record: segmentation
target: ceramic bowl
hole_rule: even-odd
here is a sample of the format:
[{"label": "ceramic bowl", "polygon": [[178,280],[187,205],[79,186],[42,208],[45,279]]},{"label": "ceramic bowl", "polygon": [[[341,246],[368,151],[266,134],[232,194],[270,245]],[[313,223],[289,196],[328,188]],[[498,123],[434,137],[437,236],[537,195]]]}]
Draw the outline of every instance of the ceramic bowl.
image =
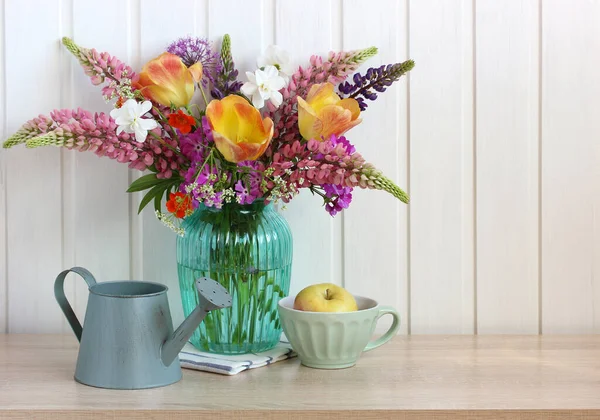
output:
[{"label": "ceramic bowl", "polygon": [[[394,308],[387,306],[380,306],[375,300],[359,296],[355,296],[359,311],[334,313],[326,312],[312,312],[293,309],[295,296],[289,296],[279,301],[278,307],[280,318],[284,332],[293,348],[297,353],[303,365],[314,368],[331,369],[347,368],[355,365],[362,352],[372,350],[386,343],[397,333],[400,325],[400,316]],[[370,341],[379,318],[386,314],[392,314],[393,322],[389,330],[382,336],[374,341]]]}]

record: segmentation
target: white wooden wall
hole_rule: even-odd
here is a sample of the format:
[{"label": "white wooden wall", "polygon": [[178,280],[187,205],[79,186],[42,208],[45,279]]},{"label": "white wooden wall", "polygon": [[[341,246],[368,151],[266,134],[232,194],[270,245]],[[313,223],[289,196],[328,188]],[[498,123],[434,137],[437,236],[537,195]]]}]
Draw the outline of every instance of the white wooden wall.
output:
[{"label": "white wooden wall", "polygon": [[[294,230],[295,246],[292,293],[314,282],[332,281],[396,307],[403,316],[402,333],[600,333],[600,63],[600,0],[245,0],[104,0],[100,3],[84,0],[0,0],[0,131],[3,140],[29,118],[57,107],[82,107],[92,110],[109,110],[69,53],[60,46],[59,39],[66,34],[81,45],[109,51],[138,68],[176,37],[191,34],[215,39],[230,32],[237,66],[243,71],[252,68],[257,54],[272,42],[290,50],[299,65],[313,53],[378,46],[381,52],[364,67],[414,58],[417,66],[409,76],[385,94],[364,113],[364,122],[348,135],[364,156],[410,192],[413,201],[407,207],[383,192],[356,191],[352,208],[332,220],[309,193],[298,198],[285,214]],[[0,332],[65,332],[69,330],[52,296],[53,279],[62,270],[77,264],[89,268],[100,280],[143,279],[168,283],[175,320],[182,319],[176,271],[174,235],[155,220],[151,210],[136,216],[138,197],[123,192],[137,175],[118,163],[89,154],[48,148],[33,150],[18,148],[0,151]],[[66,287],[80,316],[88,295],[82,281],[71,279]]]}]

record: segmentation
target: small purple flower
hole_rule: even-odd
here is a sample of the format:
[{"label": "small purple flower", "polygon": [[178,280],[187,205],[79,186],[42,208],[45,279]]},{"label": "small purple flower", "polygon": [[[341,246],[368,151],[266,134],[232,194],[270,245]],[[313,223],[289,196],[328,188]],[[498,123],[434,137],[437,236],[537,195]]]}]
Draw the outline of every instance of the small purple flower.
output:
[{"label": "small purple flower", "polygon": [[204,159],[207,151],[206,144],[205,136],[202,130],[196,130],[195,132],[183,135],[184,134],[179,134],[180,145],[182,154],[186,157],[190,159],[192,163],[200,162]]},{"label": "small purple flower", "polygon": [[168,46],[167,52],[177,55],[181,58],[185,65],[189,67],[196,63],[200,62],[203,67],[203,74],[202,83],[204,87],[208,87],[208,82],[214,83],[216,74],[221,72],[222,68],[222,64],[218,52],[212,50],[212,46],[207,39],[189,36],[184,38],[179,39]]},{"label": "small purple flower", "polygon": [[249,175],[248,185],[249,187],[249,194],[255,198],[253,200],[263,195],[261,187],[262,177],[262,175],[258,173],[254,173]]},{"label": "small purple flower", "polygon": [[[202,186],[208,183],[214,183],[214,180],[218,177],[218,173],[217,169],[204,164],[203,162],[198,162],[187,170],[184,177],[186,182],[183,185],[184,189],[186,185],[191,184],[195,182],[198,186]],[[201,172],[197,171],[202,168]]]},{"label": "small purple flower", "polygon": [[247,161],[242,161],[237,164],[239,168],[250,168],[254,170],[248,172],[245,187],[254,202],[255,199],[263,196],[263,192],[261,188],[261,183],[263,179],[262,173],[264,169],[263,165],[257,161],[245,160]]},{"label": "small purple flower", "polygon": [[209,144],[214,142],[214,139],[211,127],[208,118],[205,116],[203,116],[201,122],[202,129],[204,136],[205,140],[205,144]]},{"label": "small purple flower", "polygon": [[183,155],[191,160],[192,164],[203,161],[206,157],[210,144],[214,142],[212,131],[209,124],[208,119],[204,116],[202,119],[202,128],[188,134],[182,134],[178,132],[181,150]]},{"label": "small purple flower", "polygon": [[192,166],[185,172],[184,176],[185,182],[180,186],[180,190],[185,193],[185,186],[194,182],[196,174],[196,166]]},{"label": "small purple flower", "polygon": [[256,197],[251,194],[246,187],[242,181],[243,180],[238,180],[236,184],[235,183],[235,188],[237,200],[240,204],[251,204],[254,200]]},{"label": "small purple flower", "polygon": [[211,175],[216,175],[216,174],[209,166],[205,166],[202,171],[198,175],[196,179],[196,183],[201,186],[204,185],[211,180]]},{"label": "small purple flower", "polygon": [[211,197],[207,197],[204,202],[205,205],[210,207],[214,207],[218,209],[221,209],[223,205],[223,196],[222,198],[223,193],[221,192],[217,192]]},{"label": "small purple flower", "polygon": [[325,204],[326,211],[333,217],[339,212],[344,209],[348,208],[352,200],[352,193],[353,189],[352,187],[340,186],[332,184],[325,184],[322,186],[328,199]]}]

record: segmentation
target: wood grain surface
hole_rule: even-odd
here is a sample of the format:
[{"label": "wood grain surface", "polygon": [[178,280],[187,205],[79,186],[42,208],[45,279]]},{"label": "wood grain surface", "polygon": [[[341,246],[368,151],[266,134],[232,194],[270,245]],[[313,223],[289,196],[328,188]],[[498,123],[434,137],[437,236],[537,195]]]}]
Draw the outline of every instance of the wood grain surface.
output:
[{"label": "wood grain surface", "polygon": [[94,418],[173,419],[224,418],[270,419],[274,418],[303,419],[377,419],[386,418],[409,419],[444,419],[469,418],[510,419],[600,418],[600,336],[421,336],[397,337],[388,345],[363,355],[355,367],[336,371],[317,370],[304,367],[294,359],[230,377],[184,369],[184,380],[171,386],[148,390],[126,391],[96,389],[76,383],[73,378],[78,346],[74,338],[67,335],[0,335],[0,419],[83,419]]}]

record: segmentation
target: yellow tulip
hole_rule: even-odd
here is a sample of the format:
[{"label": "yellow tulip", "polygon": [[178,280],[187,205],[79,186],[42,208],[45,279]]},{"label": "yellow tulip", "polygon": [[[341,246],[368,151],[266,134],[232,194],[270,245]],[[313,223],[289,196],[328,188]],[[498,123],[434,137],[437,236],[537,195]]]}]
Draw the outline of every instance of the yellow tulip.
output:
[{"label": "yellow tulip", "polygon": [[311,87],[305,100],[300,97],[297,98],[298,102],[298,118],[299,130],[302,136],[307,140],[314,139],[320,141],[328,139],[333,135],[341,135],[361,122],[360,116],[360,109],[357,101],[351,98],[341,99],[334,91],[334,84],[328,83],[316,84]]},{"label": "yellow tulip", "polygon": [[202,67],[201,63],[196,63],[188,69],[179,56],[166,52],[156,58],[150,61],[143,66],[138,78],[133,85],[134,89],[139,89],[146,98],[165,106],[174,106],[178,108],[189,104],[192,98],[194,92],[195,82],[202,78]]},{"label": "yellow tulip", "polygon": [[273,136],[273,121],[269,118],[262,119],[259,111],[240,96],[230,95],[221,100],[212,100],[206,108],[206,115],[211,127],[216,147],[223,155],[227,161],[236,163],[246,160],[256,160],[265,152]]}]

